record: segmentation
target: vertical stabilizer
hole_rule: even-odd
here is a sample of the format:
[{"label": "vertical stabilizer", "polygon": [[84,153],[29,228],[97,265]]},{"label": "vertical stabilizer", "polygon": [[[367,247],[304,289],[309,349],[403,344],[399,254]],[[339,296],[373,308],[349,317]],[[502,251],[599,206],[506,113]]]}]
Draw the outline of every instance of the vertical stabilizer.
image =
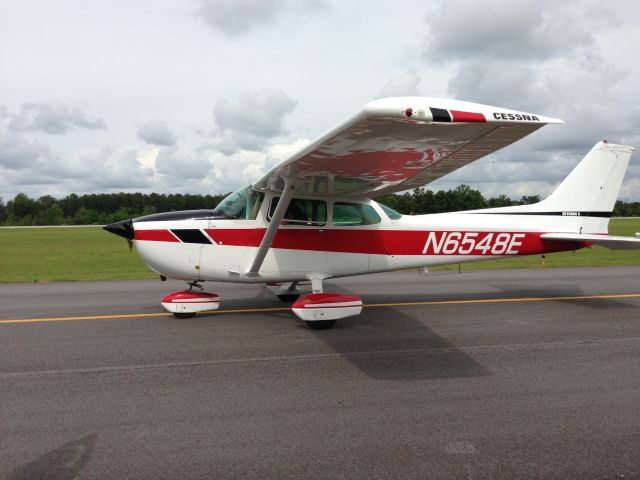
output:
[{"label": "vertical stabilizer", "polygon": [[627,146],[610,144],[603,141],[596,144],[584,158],[555,190],[552,194],[538,205],[548,210],[574,212],[592,212],[611,213],[615,205],[633,148]]},{"label": "vertical stabilizer", "polygon": [[506,207],[474,211],[474,213],[481,213],[521,215],[530,215],[541,219],[541,223],[547,231],[598,234],[607,234],[608,224],[620,190],[633,148],[628,146],[612,144],[601,140],[591,150],[547,198],[535,204]]},{"label": "vertical stabilizer", "polygon": [[580,233],[607,233],[609,220],[617,199],[633,148],[628,146],[610,144],[605,141],[600,141],[591,150],[549,197],[537,204],[537,208],[546,211],[560,212],[567,217],[578,216],[579,221],[574,217],[570,223],[578,227]]}]

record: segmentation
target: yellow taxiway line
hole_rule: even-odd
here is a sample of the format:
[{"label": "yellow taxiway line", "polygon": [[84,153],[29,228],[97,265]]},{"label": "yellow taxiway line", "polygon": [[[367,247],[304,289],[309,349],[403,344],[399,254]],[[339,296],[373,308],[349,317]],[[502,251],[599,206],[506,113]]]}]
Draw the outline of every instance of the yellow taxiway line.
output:
[{"label": "yellow taxiway line", "polygon": [[[610,299],[640,298],[640,292],[630,294],[619,294],[597,295],[540,297],[503,298],[460,300],[424,301],[369,304],[362,305],[367,308],[398,307],[403,307],[437,305],[453,305],[476,304],[505,303],[575,300]],[[90,320],[124,319],[131,318],[171,316],[171,313],[140,313],[138,314],[123,314],[105,315],[85,316],[51,317],[20,319],[0,319],[0,324],[52,322]],[[272,307],[268,308],[256,308],[221,310],[200,312],[206,314],[248,313],[289,311],[290,307]]]}]

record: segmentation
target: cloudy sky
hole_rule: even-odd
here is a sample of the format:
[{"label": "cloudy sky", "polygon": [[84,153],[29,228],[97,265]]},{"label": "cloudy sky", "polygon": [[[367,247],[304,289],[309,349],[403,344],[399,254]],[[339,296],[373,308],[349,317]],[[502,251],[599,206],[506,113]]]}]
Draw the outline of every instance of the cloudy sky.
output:
[{"label": "cloudy sky", "polygon": [[[563,118],[567,124],[547,126],[521,142],[431,184],[431,189],[450,188],[464,182],[488,195],[548,194],[598,139],[640,147],[640,65],[638,61],[640,1],[603,1],[485,0],[362,2],[342,0],[113,0],[109,2],[0,0],[0,194],[5,201],[22,191],[32,196],[115,191],[223,193],[255,181],[259,176],[372,99],[386,96],[415,95],[455,98]],[[620,198],[640,201],[640,151],[633,157]]]}]

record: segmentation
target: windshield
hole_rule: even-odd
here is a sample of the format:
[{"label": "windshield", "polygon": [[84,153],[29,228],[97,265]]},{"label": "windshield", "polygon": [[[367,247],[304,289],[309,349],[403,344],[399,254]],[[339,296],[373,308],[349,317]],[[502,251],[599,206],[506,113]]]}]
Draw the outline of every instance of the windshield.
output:
[{"label": "windshield", "polygon": [[402,216],[401,214],[389,207],[383,204],[379,203],[378,204],[388,217],[392,220],[396,220],[401,218]]},{"label": "windshield", "polygon": [[254,191],[250,185],[227,196],[214,210],[214,216],[223,218],[234,219],[245,219],[252,220],[256,218],[264,197],[263,193]]}]

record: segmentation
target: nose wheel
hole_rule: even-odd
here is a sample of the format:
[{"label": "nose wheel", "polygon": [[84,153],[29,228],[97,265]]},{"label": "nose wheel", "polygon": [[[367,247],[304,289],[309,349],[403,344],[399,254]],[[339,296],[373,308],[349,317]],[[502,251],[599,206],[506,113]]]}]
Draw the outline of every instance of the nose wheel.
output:
[{"label": "nose wheel", "polygon": [[205,292],[202,286],[196,281],[188,283],[189,287],[187,290],[172,293],[166,296],[161,300],[161,304],[168,312],[172,313],[177,318],[184,319],[194,317],[197,312],[216,310],[220,307],[220,300],[217,294]]}]

